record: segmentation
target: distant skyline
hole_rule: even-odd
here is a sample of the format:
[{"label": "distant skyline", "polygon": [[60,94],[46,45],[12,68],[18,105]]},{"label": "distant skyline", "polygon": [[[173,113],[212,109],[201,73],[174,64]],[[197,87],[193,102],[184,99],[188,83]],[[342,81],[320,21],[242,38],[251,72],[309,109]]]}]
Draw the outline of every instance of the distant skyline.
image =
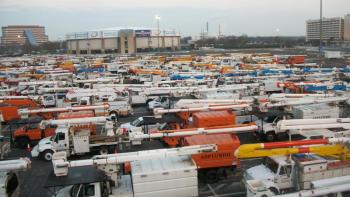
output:
[{"label": "distant skyline", "polygon": [[[219,23],[221,26],[221,32],[225,35],[239,35],[246,34],[250,36],[305,36],[305,21],[309,19],[315,19],[319,18],[319,0],[308,0],[304,1],[300,0],[98,0],[98,1],[86,0],[0,0],[0,26],[15,25],[41,25],[46,27],[46,32],[50,40],[64,39],[67,33],[92,30],[101,28],[135,26],[155,28],[156,24],[155,15],[160,15],[160,28],[170,29],[174,29],[180,32],[182,36],[198,36],[202,30],[206,30],[206,22],[209,22],[209,35],[213,36],[218,35],[219,27]],[[350,0],[323,0],[323,17],[342,17],[347,14],[350,14]]]}]

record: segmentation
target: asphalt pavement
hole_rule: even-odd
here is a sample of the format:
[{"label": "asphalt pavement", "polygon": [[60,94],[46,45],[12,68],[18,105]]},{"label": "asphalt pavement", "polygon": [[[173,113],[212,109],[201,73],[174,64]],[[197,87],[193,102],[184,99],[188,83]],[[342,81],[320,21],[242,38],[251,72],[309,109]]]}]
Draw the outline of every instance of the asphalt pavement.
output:
[{"label": "asphalt pavement", "polygon": [[[43,161],[37,158],[31,158],[32,163],[31,168],[26,171],[17,173],[20,181],[20,197],[48,197],[53,195],[49,190],[43,187],[48,175],[52,170],[52,163],[50,162]],[[245,169],[258,164],[262,160],[258,159],[242,161],[241,164],[241,170],[236,170],[234,174],[227,179],[221,180],[216,183],[206,184],[208,183],[199,183],[199,192],[200,196],[214,196],[218,197],[229,196],[245,196],[245,188],[242,182],[242,171]],[[147,150],[151,149],[164,148],[164,144],[157,140],[153,141],[146,141],[141,146],[131,147],[125,149],[126,152],[131,151]],[[122,123],[129,122],[140,116],[152,115],[147,111],[145,107],[135,107],[133,116],[125,117],[118,119]],[[31,157],[29,152],[25,150],[16,148],[11,150],[8,158]],[[246,134],[238,134],[242,144],[243,143],[252,143],[256,142],[255,137],[250,133]],[[85,159],[91,158],[92,155],[85,155],[83,156],[78,156],[69,158],[70,160]],[[5,127],[6,132],[10,133],[10,127]]]}]

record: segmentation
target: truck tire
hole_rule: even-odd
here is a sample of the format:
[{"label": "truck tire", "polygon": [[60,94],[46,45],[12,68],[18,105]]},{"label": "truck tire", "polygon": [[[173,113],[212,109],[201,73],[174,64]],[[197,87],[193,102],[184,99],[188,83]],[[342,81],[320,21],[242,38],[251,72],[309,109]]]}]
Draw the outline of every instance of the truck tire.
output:
[{"label": "truck tire", "polygon": [[114,117],[117,121],[119,117],[119,113],[115,111],[113,111],[109,113],[109,116],[113,118]]},{"label": "truck tire", "polygon": [[213,183],[217,182],[219,178],[218,174],[216,170],[209,170],[206,174],[206,179],[207,183]]},{"label": "truck tire", "polygon": [[276,134],[272,131],[268,132],[265,134],[266,141],[271,142],[278,140],[277,139],[277,138]]},{"label": "truck tire", "polygon": [[279,194],[278,190],[274,187],[270,187],[269,189],[274,195],[278,195]]},{"label": "truck tire", "polygon": [[43,159],[46,161],[51,161],[52,159],[53,153],[55,153],[51,150],[45,150],[42,154]]},{"label": "truck tire", "polygon": [[99,153],[101,155],[107,155],[109,152],[108,147],[103,146],[103,147],[100,148]]},{"label": "truck tire", "polygon": [[23,149],[27,148],[27,147],[29,143],[29,139],[26,137],[20,137],[15,140],[16,141],[19,148]]},{"label": "truck tire", "polygon": [[152,99],[147,99],[146,102],[147,106],[149,102],[154,100]]}]

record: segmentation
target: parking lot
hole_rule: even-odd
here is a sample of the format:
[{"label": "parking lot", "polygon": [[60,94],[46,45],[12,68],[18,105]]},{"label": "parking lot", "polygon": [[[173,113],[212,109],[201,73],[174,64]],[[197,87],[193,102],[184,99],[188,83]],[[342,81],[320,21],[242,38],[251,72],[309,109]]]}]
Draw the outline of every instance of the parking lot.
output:
[{"label": "parking lot", "polygon": [[[26,171],[19,173],[21,197],[46,197],[54,195],[49,189],[43,188],[48,175],[52,170],[52,163],[50,162],[43,161],[37,158],[31,158],[32,163],[31,168]],[[221,180],[216,183],[207,183],[199,182],[199,192],[200,196],[245,196],[245,188],[242,182],[242,170],[255,165],[259,163],[260,159],[252,159],[241,162],[241,169],[236,169],[234,174],[223,180]],[[133,147],[129,150],[125,151],[134,151],[164,148],[163,142],[157,141],[146,141],[140,146]],[[134,107],[134,115],[127,117],[119,118],[120,123],[129,122],[140,116],[150,115],[150,113],[143,105],[138,107]],[[14,148],[9,155],[9,158],[27,157],[31,157],[29,152],[26,150]],[[256,142],[255,138],[252,134],[249,133],[245,134],[240,134],[239,136],[242,143],[251,143]],[[79,156],[71,157],[70,160],[83,159],[88,159],[93,155],[85,155],[83,156]],[[10,134],[10,126],[6,126],[3,128],[6,134]],[[19,126],[13,125],[11,127],[12,131]]]}]

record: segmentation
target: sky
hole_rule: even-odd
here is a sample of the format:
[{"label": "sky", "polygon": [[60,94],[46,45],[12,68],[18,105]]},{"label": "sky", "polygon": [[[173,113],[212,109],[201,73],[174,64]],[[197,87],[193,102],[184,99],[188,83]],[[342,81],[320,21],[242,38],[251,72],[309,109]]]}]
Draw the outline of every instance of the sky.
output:
[{"label": "sky", "polygon": [[[180,32],[182,36],[198,36],[202,30],[206,30],[206,22],[209,22],[209,35],[213,36],[218,35],[220,24],[223,35],[239,35],[246,34],[250,36],[301,36],[305,35],[305,21],[309,19],[315,19],[319,18],[319,0],[0,0],[0,26],[13,25],[41,25],[46,27],[46,32],[50,40],[57,40],[65,37],[66,33],[86,31],[100,28],[119,27],[147,27],[156,28],[155,14],[160,16],[160,28],[170,29],[174,29]],[[342,17],[346,14],[350,14],[350,0],[323,0],[323,17]]]}]

